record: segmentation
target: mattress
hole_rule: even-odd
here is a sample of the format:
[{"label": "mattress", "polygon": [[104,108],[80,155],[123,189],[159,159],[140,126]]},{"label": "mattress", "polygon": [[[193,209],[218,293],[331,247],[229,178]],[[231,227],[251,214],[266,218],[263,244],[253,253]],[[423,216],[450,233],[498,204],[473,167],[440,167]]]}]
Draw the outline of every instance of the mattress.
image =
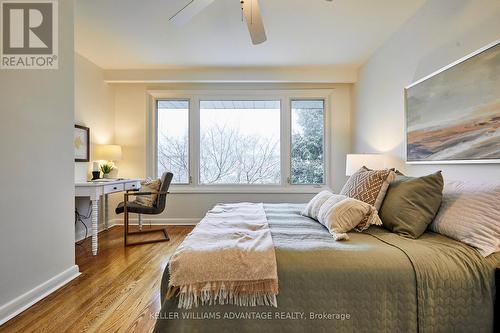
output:
[{"label": "mattress", "polygon": [[218,331],[243,332],[293,332],[316,331],[354,332],[493,332],[493,305],[495,297],[494,269],[500,265],[500,258],[498,254],[483,258],[474,248],[429,231],[417,240],[403,238],[378,227],[372,227],[365,233],[351,232],[349,241],[334,241],[326,228],[314,220],[300,215],[304,204],[264,204],[276,251],[279,283],[278,307],[239,307],[231,305],[205,306],[187,310],[177,309],[177,299],[165,299],[169,276],[168,265],[162,278],[161,286],[162,304],[154,332],[213,332]]}]

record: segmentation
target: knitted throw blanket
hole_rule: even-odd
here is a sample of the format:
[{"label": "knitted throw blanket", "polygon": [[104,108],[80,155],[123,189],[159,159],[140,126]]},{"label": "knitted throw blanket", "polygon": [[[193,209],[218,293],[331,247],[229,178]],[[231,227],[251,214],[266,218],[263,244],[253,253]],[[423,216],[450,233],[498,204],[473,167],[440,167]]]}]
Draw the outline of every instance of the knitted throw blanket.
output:
[{"label": "knitted throw blanket", "polygon": [[169,263],[170,277],[167,298],[179,297],[178,307],[188,309],[202,305],[232,304],[240,306],[256,306],[260,305],[277,306],[278,283],[277,268],[275,252],[270,230],[262,203],[240,203],[236,204],[220,204],[215,206],[184,240],[171,258]]}]

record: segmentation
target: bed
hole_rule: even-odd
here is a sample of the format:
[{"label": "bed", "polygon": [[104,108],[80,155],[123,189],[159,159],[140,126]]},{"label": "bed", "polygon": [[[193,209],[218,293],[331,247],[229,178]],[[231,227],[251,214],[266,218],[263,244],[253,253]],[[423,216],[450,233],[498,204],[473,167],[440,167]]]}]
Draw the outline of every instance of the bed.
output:
[{"label": "bed", "polygon": [[494,323],[495,277],[495,267],[500,266],[500,252],[484,258],[472,247],[432,232],[427,232],[417,240],[403,238],[382,228],[373,226],[364,233],[351,232],[349,241],[334,241],[328,231],[318,222],[300,215],[304,204],[265,204],[264,206],[276,252],[279,283],[278,307],[239,307],[231,305],[204,306],[187,310],[178,308],[176,298],[166,299],[169,277],[168,265],[161,280],[162,305],[154,332],[213,332],[217,331],[242,332],[292,332],[315,331],[360,332],[492,332]]}]

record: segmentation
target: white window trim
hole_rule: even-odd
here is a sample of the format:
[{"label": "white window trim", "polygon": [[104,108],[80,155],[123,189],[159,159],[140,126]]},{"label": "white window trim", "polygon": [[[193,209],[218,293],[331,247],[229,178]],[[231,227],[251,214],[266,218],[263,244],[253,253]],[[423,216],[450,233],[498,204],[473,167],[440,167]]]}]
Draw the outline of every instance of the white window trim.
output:
[{"label": "white window trim", "polygon": [[[147,107],[148,111],[147,120],[147,171],[149,177],[156,177],[157,169],[157,124],[156,100],[163,99],[170,99],[189,100],[189,171],[191,179],[191,184],[175,184],[170,187],[170,193],[315,193],[331,187],[331,143],[332,139],[331,122],[331,97],[333,89],[281,90],[253,90],[148,90]],[[281,132],[280,136],[281,156],[281,184],[275,185],[221,185],[199,184],[199,100],[208,99],[213,100],[217,99],[224,100],[234,99],[247,100],[258,100],[264,98],[270,100],[281,100]],[[325,183],[320,185],[302,184],[289,184],[288,179],[291,169],[291,101],[302,99],[324,99],[324,159]]]}]

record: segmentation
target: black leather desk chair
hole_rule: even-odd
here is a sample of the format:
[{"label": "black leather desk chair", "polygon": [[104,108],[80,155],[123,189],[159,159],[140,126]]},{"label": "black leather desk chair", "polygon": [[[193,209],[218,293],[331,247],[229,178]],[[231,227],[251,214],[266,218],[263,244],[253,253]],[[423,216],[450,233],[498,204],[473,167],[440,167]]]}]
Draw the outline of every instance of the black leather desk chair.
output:
[{"label": "black leather desk chair", "polygon": [[[133,213],[151,215],[157,215],[162,213],[166,206],[166,199],[169,187],[173,178],[173,174],[169,172],[162,174],[160,189],[157,195],[156,201],[152,207],[144,206],[133,201],[129,201],[130,196],[149,195],[153,192],[147,192],[127,191],[124,195],[124,202],[119,203],[115,211],[118,214],[124,213],[124,242],[125,246],[145,244],[158,242],[169,241],[169,237],[166,228],[129,232],[129,213]],[[134,235],[150,233],[154,233],[155,232],[163,232],[165,238],[134,242],[128,242],[128,235]]]}]

